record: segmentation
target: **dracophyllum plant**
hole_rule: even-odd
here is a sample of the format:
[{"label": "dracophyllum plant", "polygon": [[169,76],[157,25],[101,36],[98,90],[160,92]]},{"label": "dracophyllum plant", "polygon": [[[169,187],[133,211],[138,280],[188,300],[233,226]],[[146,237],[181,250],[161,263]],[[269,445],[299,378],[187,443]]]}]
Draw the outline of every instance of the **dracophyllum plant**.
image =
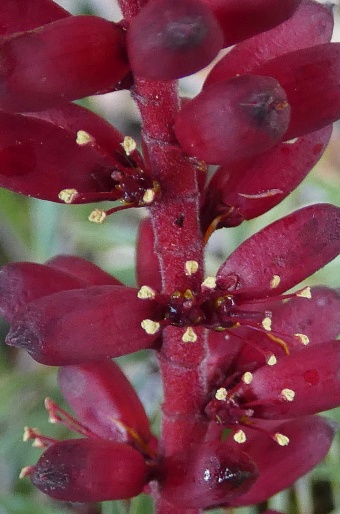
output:
[{"label": "dracophyllum plant", "polygon": [[[77,256],[58,255],[44,264],[17,262],[2,267],[0,274],[0,313],[11,324],[6,343],[24,350],[42,365],[59,366],[60,390],[75,414],[69,414],[50,399],[45,402],[52,421],[65,424],[80,436],[60,442],[30,427],[24,435],[44,450],[37,463],[24,468],[20,474],[53,499],[71,502],[91,502],[131,498],[143,492],[152,496],[157,514],[197,514],[208,508],[254,505],[267,500],[313,468],[327,453],[334,435],[334,425],[315,414],[340,405],[339,292],[323,286],[300,289],[296,286],[340,253],[340,208],[329,204],[309,205],[275,222],[246,240],[221,265],[215,277],[204,275],[204,247],[213,231],[236,226],[268,211],[295,189],[322,156],[331,135],[332,123],[340,117],[340,45],[330,42],[333,26],[332,8],[312,0],[119,0],[122,16],[119,24],[96,16],[73,16],[50,0],[2,0],[0,7],[0,186],[22,194],[69,205],[95,203],[89,220],[102,224],[107,216],[123,209],[147,207],[149,216],[140,223],[137,250],[137,288],[128,287],[93,264]],[[160,437],[156,439],[138,395],[113,359],[143,349],[150,349],[158,356],[164,391]],[[142,117],[141,146],[100,117],[72,102],[85,96],[129,89]],[[180,98],[177,80],[203,69],[225,48],[230,49],[209,72],[201,91],[194,99]],[[109,211],[99,208],[102,200],[113,202]],[[208,165],[216,166],[208,181]]]}]

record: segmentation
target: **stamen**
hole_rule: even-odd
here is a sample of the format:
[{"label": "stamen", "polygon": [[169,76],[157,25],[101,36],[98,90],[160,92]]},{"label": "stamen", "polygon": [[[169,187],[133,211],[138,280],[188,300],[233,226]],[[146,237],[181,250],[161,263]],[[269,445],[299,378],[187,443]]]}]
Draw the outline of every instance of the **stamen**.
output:
[{"label": "stamen", "polygon": [[295,337],[304,345],[308,345],[310,341],[307,335],[300,333],[295,333],[294,336]]},{"label": "stamen", "polygon": [[26,466],[21,469],[19,476],[20,479],[26,478],[28,476],[33,472],[34,468],[33,466]]},{"label": "stamen", "polygon": [[226,389],[222,387],[217,390],[215,394],[215,398],[220,401],[225,401],[227,399],[228,395],[228,393]]},{"label": "stamen", "polygon": [[188,327],[184,333],[182,337],[182,341],[186,343],[189,342],[193,343],[197,341],[197,335],[192,328],[193,327]]},{"label": "stamen", "polygon": [[137,297],[141,299],[154,299],[156,295],[156,292],[150,287],[145,285],[141,287],[137,294]]},{"label": "stamen", "polygon": [[160,327],[160,323],[153,321],[149,319],[146,319],[141,322],[141,326],[145,331],[147,334],[152,335],[153,335],[159,331]]},{"label": "stamen", "polygon": [[261,322],[263,328],[267,331],[271,331],[271,326],[272,322],[271,318],[267,317],[266,317],[262,320],[262,324]]},{"label": "stamen", "polygon": [[275,433],[273,437],[274,441],[278,443],[281,446],[286,446],[288,445],[290,441],[288,437],[280,433]]},{"label": "stamen", "polygon": [[88,217],[88,220],[92,222],[100,224],[104,222],[104,221],[107,216],[105,212],[105,211],[102,210],[97,208],[93,210]]},{"label": "stamen", "polygon": [[295,396],[295,391],[294,391],[290,389],[286,388],[281,391],[281,395],[286,401],[291,402],[294,400]]},{"label": "stamen", "polygon": [[267,332],[266,335],[266,336],[274,342],[278,344],[279,344],[286,354],[287,355],[291,354],[290,353],[287,345],[285,341],[284,341],[280,338],[272,334]]},{"label": "stamen", "polygon": [[148,205],[153,203],[154,200],[156,195],[155,191],[152,189],[147,189],[144,194],[142,198],[144,204]]},{"label": "stamen", "polygon": [[59,192],[58,197],[60,200],[67,204],[71,204],[76,196],[78,195],[78,191],[75,189],[64,189]]},{"label": "stamen", "polygon": [[51,446],[49,445],[54,443],[46,444],[46,440],[44,443],[45,438],[42,438],[38,437],[36,438],[35,438],[32,444],[32,447],[41,449],[49,446]]},{"label": "stamen", "polygon": [[251,383],[253,379],[253,376],[251,372],[245,372],[242,377],[242,381],[246,384],[247,384],[247,385]]},{"label": "stamen", "polygon": [[24,429],[23,438],[23,442],[26,442],[30,440],[30,439],[34,439],[36,436],[41,435],[40,431],[38,429],[25,426]]},{"label": "stamen", "polygon": [[270,189],[266,191],[264,191],[264,192],[252,195],[244,193],[236,193],[240,196],[249,199],[257,199],[266,198],[278,195],[278,194],[282,194],[284,192],[280,189]]},{"label": "stamen", "polygon": [[87,132],[83,130],[80,130],[77,132],[76,143],[81,146],[86,145],[95,141],[95,139]]},{"label": "stamen", "polygon": [[311,291],[310,287],[307,287],[298,292],[296,294],[297,297],[301,297],[309,299],[313,298],[312,297]]},{"label": "stamen", "polygon": [[[92,431],[83,425],[77,420],[72,416],[65,411],[49,398],[45,398],[45,407],[49,414],[49,422],[54,423],[60,423],[62,424],[71,430],[80,434],[86,437],[97,437]],[[51,439],[44,436],[38,436],[45,441],[49,440],[55,443],[55,441]]]},{"label": "stamen", "polygon": [[238,443],[241,444],[245,443],[247,439],[244,431],[240,429],[233,435],[233,439]]},{"label": "stamen", "polygon": [[277,359],[275,355],[273,354],[271,354],[271,355],[266,361],[268,365],[272,366],[276,364],[277,363]]},{"label": "stamen", "polygon": [[133,138],[129,136],[125,136],[123,141],[121,144],[127,156],[129,156],[135,151],[137,146],[136,142]]},{"label": "stamen", "polygon": [[201,285],[203,288],[214,289],[215,289],[216,285],[216,277],[214,277],[210,276],[206,278]]},{"label": "stamen", "polygon": [[185,266],[185,274],[188,276],[190,276],[194,274],[198,271],[199,266],[197,261],[193,260],[188,260],[190,261],[186,261]]},{"label": "stamen", "polygon": [[277,288],[281,281],[281,279],[279,275],[273,275],[273,276],[270,282],[270,288],[272,289]]}]

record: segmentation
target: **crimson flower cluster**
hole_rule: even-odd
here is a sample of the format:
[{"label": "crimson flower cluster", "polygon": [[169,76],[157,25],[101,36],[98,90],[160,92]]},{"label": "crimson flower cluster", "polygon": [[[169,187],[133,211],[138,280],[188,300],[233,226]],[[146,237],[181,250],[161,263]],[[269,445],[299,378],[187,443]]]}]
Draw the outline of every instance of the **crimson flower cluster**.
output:
[{"label": "crimson flower cluster", "polygon": [[[133,207],[148,207],[149,217],[140,223],[137,247],[137,288],[128,287],[93,264],[79,257],[60,255],[43,264],[21,262],[5,265],[0,272],[0,313],[11,325],[6,343],[26,350],[39,363],[59,367],[59,385],[77,420],[49,399],[45,402],[52,421],[65,424],[82,437],[59,442],[27,427],[24,438],[45,449],[37,463],[22,470],[40,490],[58,500],[88,502],[131,498],[143,492],[153,495],[157,513],[195,514],[217,506],[236,507],[260,503],[290,485],[324,458],[332,441],[335,426],[317,413],[340,405],[339,292],[325,287],[297,289],[298,284],[336,257],[340,251],[340,208],[327,204],[309,205],[267,226],[240,245],[220,267],[215,277],[204,277],[203,254],[206,241],[214,230],[235,226],[269,211],[298,186],[322,155],[330,139],[333,122],[340,118],[340,46],[330,42],[333,26],[332,8],[310,0],[119,0],[124,18],[117,24],[96,16],[73,16],[50,0],[2,0],[0,7],[0,186],[42,200],[72,204],[106,201],[121,202],[106,211],[96,207],[88,218],[101,224],[110,213]],[[139,398],[113,358],[144,349],[157,351],[164,385],[163,422],[159,440],[151,433],[149,422]],[[142,121],[142,152],[132,138],[120,133],[104,119],[72,102],[89,95],[114,91],[129,88],[140,110]],[[207,66],[223,48],[233,47],[212,67],[199,94],[193,99],[179,98],[176,81]],[[205,178],[208,165],[218,166],[209,181]]]}]

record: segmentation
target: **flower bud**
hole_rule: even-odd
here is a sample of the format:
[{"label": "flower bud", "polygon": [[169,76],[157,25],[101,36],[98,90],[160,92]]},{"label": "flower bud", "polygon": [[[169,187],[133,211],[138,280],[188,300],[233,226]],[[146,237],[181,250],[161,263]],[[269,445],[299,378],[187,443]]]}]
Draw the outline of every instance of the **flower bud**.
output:
[{"label": "flower bud", "polygon": [[131,498],[141,493],[146,481],[146,466],[142,454],[125,444],[91,439],[73,439],[55,443],[45,451],[30,473],[30,477],[33,484],[46,494],[58,500],[73,502],[90,502],[114,500]]},{"label": "flower bud", "polygon": [[210,9],[198,0],[150,0],[147,4],[132,21],[127,35],[129,57],[133,72],[140,77],[155,80],[171,80],[186,76],[198,71],[210,63],[222,47],[223,38],[221,30]]},{"label": "flower bud", "polygon": [[235,159],[249,157],[260,153],[274,146],[279,140],[288,128],[290,116],[290,109],[285,92],[275,79],[253,75],[236,77],[227,81],[216,83],[204,90],[190,102],[183,106],[177,117],[174,128],[176,136],[180,144],[187,154],[212,164],[221,164]]},{"label": "flower bud", "polygon": [[164,464],[164,478],[160,484],[162,497],[171,503],[187,508],[210,508],[225,504],[246,492],[254,481],[257,475],[256,467],[246,454],[239,450],[228,447],[225,443],[217,441],[191,447],[188,451],[166,458]]},{"label": "flower bud", "polygon": [[28,32],[19,33],[4,39],[0,45],[0,54],[2,63],[0,81],[1,88],[0,99],[0,109],[16,111],[29,111],[40,110],[93,94],[112,90],[117,82],[123,78],[129,70],[124,47],[124,34],[121,28],[113,23],[95,16],[71,16],[43,26]]},{"label": "flower bud", "polygon": [[137,437],[142,437],[144,442],[148,441],[151,437],[148,419],[141,403],[132,386],[118,366],[112,361],[93,362],[79,365],[64,366],[59,369],[59,382],[63,396],[72,408],[78,419],[100,437],[120,442],[131,442],[132,430]]}]

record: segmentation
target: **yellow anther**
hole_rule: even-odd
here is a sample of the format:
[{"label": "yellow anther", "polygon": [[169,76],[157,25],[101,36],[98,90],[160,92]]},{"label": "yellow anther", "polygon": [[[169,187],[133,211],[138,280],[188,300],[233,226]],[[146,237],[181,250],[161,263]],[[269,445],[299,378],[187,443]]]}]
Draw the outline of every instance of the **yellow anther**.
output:
[{"label": "yellow anther", "polygon": [[188,327],[184,333],[182,337],[182,341],[186,343],[188,342],[193,343],[197,341],[197,335],[192,328],[193,327]]},{"label": "yellow anther", "polygon": [[143,202],[143,203],[148,205],[152,203],[154,200],[156,195],[154,189],[147,189],[144,194],[142,198]]},{"label": "yellow anther", "polygon": [[137,294],[138,298],[143,299],[154,299],[156,295],[156,292],[150,287],[145,285],[141,287]]},{"label": "yellow anther", "polygon": [[46,448],[46,446],[42,440],[38,437],[36,437],[33,442],[32,445],[32,447],[37,448]]},{"label": "yellow anther", "polygon": [[272,289],[277,288],[281,281],[281,279],[279,275],[273,275],[273,276],[270,282],[270,288]]},{"label": "yellow anther", "polygon": [[216,277],[209,276],[203,281],[202,286],[203,288],[214,289],[216,286]]},{"label": "yellow anther", "polygon": [[149,319],[146,319],[141,322],[141,326],[145,331],[147,334],[152,335],[153,335],[159,331],[160,327],[160,323],[153,321]]},{"label": "yellow anther", "polygon": [[124,139],[124,140],[121,144],[127,156],[128,156],[135,151],[137,146],[136,142],[133,138],[129,136],[125,136]]},{"label": "yellow anther", "polygon": [[80,130],[77,132],[76,143],[81,146],[86,145],[90,143],[94,142],[94,138],[87,132],[83,130]]},{"label": "yellow anther", "polygon": [[250,384],[252,381],[253,380],[253,376],[251,372],[245,372],[242,377],[242,381],[246,384]]},{"label": "yellow anther", "polygon": [[244,431],[240,429],[234,434],[233,438],[237,443],[241,444],[245,443],[247,439]]},{"label": "yellow anther", "polygon": [[268,365],[272,366],[276,364],[277,363],[277,359],[275,355],[273,354],[271,354],[271,355],[266,361]]},{"label": "yellow anther", "polygon": [[310,287],[307,287],[298,292],[296,294],[297,297],[301,297],[305,298],[310,299],[312,298],[311,289]]},{"label": "yellow anther", "polygon": [[294,400],[295,396],[295,391],[292,390],[288,388],[284,388],[281,392],[281,395],[286,401],[291,402]]},{"label": "yellow anther", "polygon": [[271,326],[272,322],[271,318],[267,317],[265,317],[262,321],[262,326],[267,332],[271,331]]},{"label": "yellow anther", "polygon": [[90,214],[88,217],[88,220],[95,223],[99,224],[103,223],[106,217],[106,212],[100,209],[94,209]]},{"label": "yellow anther", "polygon": [[281,446],[286,446],[288,445],[290,441],[288,437],[280,433],[275,433],[273,439]]},{"label": "yellow anther", "polygon": [[189,260],[185,262],[185,274],[188,276],[190,276],[194,274],[198,271],[199,266],[197,261],[193,260]]},{"label": "yellow anther", "polygon": [[220,401],[225,401],[227,399],[228,395],[228,393],[226,389],[222,387],[217,390],[215,394],[215,398]]},{"label": "yellow anther", "polygon": [[300,333],[296,333],[295,332],[294,337],[298,338],[303,345],[308,345],[310,341],[307,335]]},{"label": "yellow anther", "polygon": [[20,472],[19,477],[21,479],[25,478],[30,475],[33,469],[33,466],[25,466],[27,467],[23,467]]},{"label": "yellow anther", "polygon": [[74,198],[78,193],[79,192],[75,189],[64,189],[59,192],[58,197],[60,200],[67,204],[71,204]]}]

